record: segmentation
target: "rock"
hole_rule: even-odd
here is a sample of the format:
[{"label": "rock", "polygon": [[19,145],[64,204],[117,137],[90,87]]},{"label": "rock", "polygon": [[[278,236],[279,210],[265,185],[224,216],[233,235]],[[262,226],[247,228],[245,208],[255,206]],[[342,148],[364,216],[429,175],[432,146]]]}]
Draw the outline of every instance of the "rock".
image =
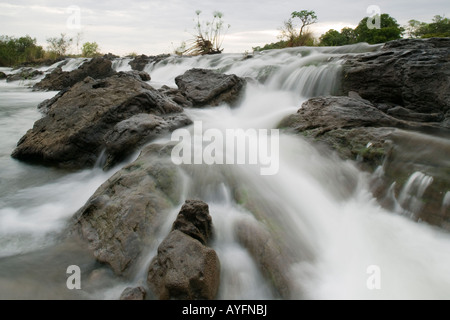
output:
[{"label": "rock", "polygon": [[155,64],[171,56],[168,54],[160,54],[162,55],[153,56],[149,56],[143,55],[137,56],[131,61],[129,63],[133,71],[134,70],[139,71],[143,71],[146,66],[151,63]]},{"label": "rock", "polygon": [[111,76],[115,74],[115,71],[111,68],[112,64],[110,60],[99,57],[96,57],[84,63],[82,66],[75,70],[68,72],[62,71],[61,67],[57,67],[54,71],[49,74],[32,88],[40,90],[53,90],[57,91],[69,88],[88,77],[96,79],[103,79]]},{"label": "rock", "polygon": [[158,90],[169,97],[175,102],[184,108],[189,108],[193,106],[192,102],[191,102],[183,95],[181,91],[175,88],[171,88],[165,85],[158,89]]},{"label": "rock", "polygon": [[111,53],[108,53],[103,55],[103,59],[106,59],[112,61],[116,59],[120,58],[120,57]]},{"label": "rock", "polygon": [[247,220],[241,220],[235,227],[235,233],[239,243],[248,250],[264,276],[272,285],[275,289],[275,294],[284,299],[289,299],[293,290],[292,286],[293,282],[289,275],[289,265],[286,258],[283,254],[281,249],[276,243],[269,232],[255,222]]},{"label": "rock", "polygon": [[129,287],[125,289],[124,290],[121,295],[120,298],[120,300],[145,300],[146,292],[144,288],[140,286],[141,287],[134,287],[136,288]]},{"label": "rock", "polygon": [[0,80],[6,79],[7,77],[7,76],[4,72],[0,72]]},{"label": "rock", "polygon": [[423,122],[440,122],[444,120],[444,115],[441,113],[422,113],[414,112],[406,108],[399,106],[395,106],[397,107],[389,108],[386,112],[387,114],[399,119],[410,121]]},{"label": "rock", "polygon": [[192,103],[194,107],[201,107],[206,105],[211,106],[216,106],[222,103],[234,104],[239,99],[246,82],[245,80],[234,75],[227,75],[218,73],[212,70],[202,69],[192,69],[187,71],[182,75],[176,77],[175,81],[181,93]]},{"label": "rock", "polygon": [[201,201],[187,200],[183,206],[173,226],[172,230],[159,246],[157,255],[151,262],[148,274],[147,283],[157,298],[162,300],[169,299],[214,299],[218,291],[220,280],[220,263],[216,252],[202,243],[209,240],[212,234],[212,223],[207,204]]},{"label": "rock", "polygon": [[156,240],[157,232],[164,222],[163,218],[168,212],[180,199],[182,188],[181,177],[178,167],[170,160],[171,147],[153,144],[144,148],[138,158],[133,162],[120,170],[99,187],[83,207],[79,209],[74,216],[70,233],[77,235],[87,243],[89,248],[97,260],[110,266],[116,275],[129,276],[135,267],[139,267],[138,262],[144,249],[152,245]]},{"label": "rock", "polygon": [[[40,107],[48,110],[44,117],[38,120],[19,142],[12,155],[14,158],[28,162],[68,168],[84,168],[93,166],[106,146],[106,136],[108,136],[108,147],[114,153],[109,155],[111,164],[116,156],[122,158],[127,157],[126,153],[117,154],[116,150],[126,152],[134,150],[132,144],[124,148],[123,142],[135,141],[139,146],[159,133],[165,134],[169,130],[189,122],[185,117],[165,117],[164,130],[158,131],[157,127],[151,132],[146,129],[137,125],[136,129],[141,131],[139,137],[132,137],[128,134],[127,139],[114,138],[114,132],[124,127],[123,123],[116,128],[117,124],[138,114],[146,113],[161,117],[182,112],[182,108],[143,81],[137,79],[132,75],[125,73],[121,73],[102,80],[96,80],[88,78],[72,87],[53,101],[46,102]],[[128,124],[135,123],[129,120]]]},{"label": "rock", "polygon": [[124,160],[124,156],[131,154],[132,152],[146,143],[158,137],[173,131],[178,128],[191,124],[193,122],[183,113],[178,114],[157,116],[152,114],[138,114],[131,117],[116,124],[112,130],[107,133],[104,138],[106,149],[107,158],[105,168],[110,168],[118,162]]},{"label": "rock", "polygon": [[20,71],[16,72],[17,73],[7,75],[6,80],[8,82],[18,81],[27,80],[32,80],[44,74],[43,72],[32,68],[21,68]]},{"label": "rock", "polygon": [[[432,38],[430,39],[404,39],[388,42],[380,51],[367,54],[348,56],[344,64],[342,83],[343,93],[346,94],[350,91],[356,91],[363,98],[375,103],[391,103],[405,108],[415,113],[409,120],[419,121],[424,117],[417,114],[433,114],[432,121],[449,119],[445,116],[450,109],[450,62],[449,58],[450,38]],[[424,121],[430,121],[426,116]]]},{"label": "rock", "polygon": [[172,230],[178,230],[199,241],[205,245],[212,236],[213,229],[211,216],[209,214],[209,209],[207,204],[202,201],[196,200],[186,200],[179,213],[176,220],[173,225]]}]

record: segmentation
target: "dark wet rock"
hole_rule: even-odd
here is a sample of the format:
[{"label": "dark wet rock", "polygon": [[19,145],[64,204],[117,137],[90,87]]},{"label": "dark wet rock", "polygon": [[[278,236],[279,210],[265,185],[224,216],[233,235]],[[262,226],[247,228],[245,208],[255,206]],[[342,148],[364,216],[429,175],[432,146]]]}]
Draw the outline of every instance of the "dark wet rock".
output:
[{"label": "dark wet rock", "polygon": [[111,76],[117,73],[112,68],[112,62],[109,60],[101,57],[97,57],[86,62],[81,66],[79,68],[69,72],[63,71],[61,67],[57,67],[54,71],[46,75],[47,76],[32,88],[39,90],[52,90],[57,91],[66,89],[85,79],[87,76],[96,79],[103,79]]},{"label": "dark wet rock", "polygon": [[143,71],[145,67],[149,64],[155,64],[171,56],[168,54],[160,54],[162,55],[152,56],[140,55],[135,57],[132,61],[128,62],[133,70],[142,71]]},{"label": "dark wet rock", "polygon": [[194,107],[211,106],[216,106],[222,103],[235,104],[239,99],[246,83],[244,79],[240,78],[235,75],[229,75],[218,73],[212,70],[202,69],[192,69],[187,71],[182,75],[176,77],[175,81],[181,93],[192,103]]},{"label": "dark wet rock", "polygon": [[157,255],[151,262],[148,274],[147,283],[158,299],[214,299],[218,291],[220,280],[220,264],[216,251],[202,243],[209,240],[212,234],[212,223],[207,204],[197,200],[186,201],[173,225],[172,230],[159,246]]},{"label": "dark wet rock", "polygon": [[[107,145],[106,136],[108,136],[108,148],[114,153],[110,155],[111,163],[115,162],[113,157],[118,156],[122,158],[127,156],[126,152],[134,150],[132,144],[123,149],[123,141],[129,142],[136,141],[135,147],[140,146],[159,133],[164,134],[169,130],[189,122],[184,116],[164,117],[164,129],[155,127],[152,132],[137,124],[135,129],[128,126],[129,130],[141,130],[140,135],[122,139],[115,139],[114,132],[125,126],[117,124],[136,115],[145,113],[160,117],[181,113],[183,109],[179,106],[146,83],[127,73],[120,73],[111,77],[101,80],[96,80],[88,77],[54,99],[41,104],[41,109],[46,110],[45,116],[36,122],[33,127],[22,137],[12,155],[14,158],[33,163],[70,168],[80,168],[91,167],[96,163],[97,159]],[[136,123],[130,120],[128,124]],[[123,152],[118,155],[117,151]]]},{"label": "dark wet rock", "polygon": [[178,128],[189,125],[193,122],[183,113],[157,116],[153,114],[138,114],[131,117],[116,124],[113,129],[106,134],[104,138],[107,157],[105,167],[108,168],[123,160],[128,155],[138,148],[158,137],[173,131]]},{"label": "dark wet rock", "polygon": [[7,75],[6,77],[6,81],[9,82],[27,80],[31,80],[35,79],[44,74],[43,72],[32,68],[21,68],[18,72],[11,74]]},{"label": "dark wet rock", "polygon": [[133,301],[145,300],[146,294],[146,289],[141,286],[137,287],[129,287],[125,289],[124,290],[121,295],[120,298],[120,300],[135,300]]},{"label": "dark wet rock", "polygon": [[390,103],[411,110],[412,116],[401,111],[407,118],[403,120],[429,121],[429,117],[420,114],[432,115],[432,121],[447,119],[446,115],[450,109],[450,61],[449,57],[450,43],[450,38],[432,38],[430,39],[402,39],[386,43],[382,49],[377,52],[347,57],[344,65],[342,83],[344,95],[350,91],[356,91],[363,98],[375,103]]},{"label": "dark wet rock", "polygon": [[144,249],[155,244],[157,231],[164,222],[164,218],[168,212],[180,199],[182,188],[180,181],[181,177],[178,168],[170,160],[171,147],[153,144],[144,148],[138,158],[133,162],[120,170],[99,187],[83,207],[74,215],[71,233],[79,235],[81,239],[87,242],[88,247],[97,260],[110,266],[115,274],[127,276],[135,270]]}]

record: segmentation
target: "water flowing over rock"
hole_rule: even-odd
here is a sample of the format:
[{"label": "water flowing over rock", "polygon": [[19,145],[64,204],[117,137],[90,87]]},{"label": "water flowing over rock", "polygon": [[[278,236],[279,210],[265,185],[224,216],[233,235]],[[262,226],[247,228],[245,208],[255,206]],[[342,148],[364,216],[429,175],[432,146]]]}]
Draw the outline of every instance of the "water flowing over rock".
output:
[{"label": "water flowing over rock", "polygon": [[[439,39],[417,40],[406,39],[387,43],[379,52],[349,56],[344,64],[343,85],[344,92],[348,92],[349,97],[321,97],[309,99],[296,114],[286,117],[278,126],[290,129],[337,152],[342,158],[355,160],[364,169],[371,173],[380,168],[373,185],[373,191],[382,204],[393,210],[398,211],[416,220],[423,220],[449,230],[450,211],[448,207],[443,206],[445,195],[442,190],[450,190],[447,157],[443,156],[448,153],[450,94],[450,63],[448,59],[450,44],[449,39]],[[420,185],[417,179],[413,181],[417,174],[428,178],[429,183]]]},{"label": "water flowing over rock", "polygon": [[214,299],[217,293],[220,281],[220,263],[216,251],[206,246],[212,235],[212,222],[207,204],[198,200],[187,200],[182,207],[169,235],[165,238],[158,248],[158,254],[152,261],[149,270],[147,283],[158,299]]},{"label": "water flowing over rock", "polygon": [[146,66],[151,63],[155,64],[171,56],[168,54],[162,54],[160,55],[155,56],[151,56],[141,55],[137,56],[131,61],[129,63],[132,69],[132,70],[143,71]]},{"label": "water flowing over rock", "polygon": [[66,89],[81,81],[87,77],[90,77],[96,79],[103,79],[111,76],[116,73],[112,68],[112,63],[110,60],[98,57],[90,60],[91,61],[86,62],[78,69],[68,72],[63,71],[61,67],[57,67],[54,71],[49,74],[42,80],[34,86],[34,89],[39,90],[46,90],[57,91]]},{"label": "water flowing over rock", "polygon": [[180,113],[184,110],[168,98],[144,82],[134,73],[120,73],[102,80],[95,80],[89,77],[78,83],[68,90],[59,94],[55,98],[43,103],[40,107],[47,112],[44,117],[37,121],[19,142],[12,156],[23,161],[48,165],[71,168],[79,168],[92,167],[103,150],[107,148],[108,165],[112,165],[126,157],[131,152],[153,138],[190,123],[189,119]]},{"label": "water flowing over rock", "polygon": [[[10,74],[6,76],[6,80],[7,82],[20,81],[27,80],[31,80],[35,79],[44,74],[43,72],[32,68],[21,68],[20,70],[12,74]],[[1,80],[1,75],[0,78]]]},{"label": "water flowing over rock", "polygon": [[79,211],[74,216],[73,231],[87,242],[90,249],[98,261],[108,264],[117,275],[125,275],[130,274],[139,259],[143,249],[151,245],[158,230],[163,222],[162,218],[172,206],[178,202],[181,192],[177,167],[170,160],[170,146],[150,145],[144,148],[137,160],[121,169],[102,185]]},{"label": "water flowing over rock", "polygon": [[192,69],[187,71],[182,75],[175,78],[175,81],[182,94],[192,103],[194,107],[211,106],[216,106],[222,103],[226,103],[233,104],[237,102],[244,87],[246,82],[245,80],[234,75],[221,74],[212,70],[202,69]]}]

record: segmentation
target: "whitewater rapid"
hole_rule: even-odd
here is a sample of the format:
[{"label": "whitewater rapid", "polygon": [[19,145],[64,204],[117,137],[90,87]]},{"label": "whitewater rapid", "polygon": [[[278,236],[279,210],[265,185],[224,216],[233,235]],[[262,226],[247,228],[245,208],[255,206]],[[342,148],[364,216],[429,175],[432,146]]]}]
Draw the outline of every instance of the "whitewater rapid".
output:
[{"label": "whitewater rapid", "polygon": [[[279,173],[271,176],[262,176],[258,166],[234,165],[192,166],[183,177],[184,198],[196,196],[207,202],[217,234],[212,246],[217,251],[222,267],[219,299],[277,299],[249,252],[237,242],[234,227],[244,220],[256,221],[281,238],[293,255],[286,272],[292,281],[293,299],[447,299],[450,295],[450,234],[424,223],[417,223],[398,213],[385,210],[375,200],[369,190],[369,174],[359,171],[352,162],[340,160],[335,154],[324,155],[302,137],[280,133]],[[46,289],[46,279],[37,278],[41,273],[31,274],[28,282],[18,279],[8,279],[18,255],[45,251],[58,243],[58,236],[73,215],[105,180],[121,167],[105,172],[98,168],[72,172],[24,164],[9,157],[16,143],[41,115],[36,108],[38,103],[57,92],[33,92],[23,83],[6,84],[3,80],[0,84],[0,163],[3,169],[0,175],[0,284],[9,284],[0,288],[0,297],[23,296],[27,298],[54,297],[48,291],[57,286],[66,298],[80,297],[67,291],[52,277],[55,284]],[[157,88],[164,85],[175,87],[174,78],[192,68],[208,68],[250,79],[239,106],[232,108],[226,104],[212,108],[185,110],[191,119],[203,122],[203,129],[214,128],[223,132],[231,128],[273,129],[284,117],[297,111],[303,101],[312,96],[334,94],[337,88],[342,55],[377,50],[378,46],[356,45],[337,48],[300,48],[262,52],[249,59],[239,54],[227,54],[203,57],[182,58],[174,56],[144,69],[153,77],[149,83]],[[127,285],[140,284],[149,262],[156,252],[156,248],[149,248],[140,270],[130,282],[113,278],[112,283],[92,289],[84,298],[116,299]],[[234,198],[234,189],[227,177],[232,177],[258,201],[267,219],[262,219]],[[178,206],[168,213],[166,224],[158,236],[162,242],[178,212]],[[116,70],[128,70],[126,58],[115,63]],[[66,68],[76,68],[81,61],[71,60]],[[41,288],[42,292],[27,290],[27,286]],[[168,135],[162,142],[171,140]]]}]

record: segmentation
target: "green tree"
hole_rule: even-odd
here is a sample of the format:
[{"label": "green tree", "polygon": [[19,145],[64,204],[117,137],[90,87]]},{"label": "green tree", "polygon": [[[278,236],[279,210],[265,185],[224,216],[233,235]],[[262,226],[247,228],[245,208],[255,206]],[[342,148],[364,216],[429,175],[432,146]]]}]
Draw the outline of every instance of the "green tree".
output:
[{"label": "green tree", "polygon": [[380,20],[380,28],[372,28],[372,29],[368,27],[368,21],[369,17],[363,18],[355,29],[356,37],[358,42],[366,42],[370,44],[384,43],[393,40],[400,39],[404,30],[397,22],[395,19],[387,14],[382,14],[378,17]]},{"label": "green tree", "polygon": [[444,17],[437,14],[433,19],[431,23],[422,22],[415,20],[410,20],[406,28],[409,36],[415,38],[445,37],[450,37],[450,19]]},{"label": "green tree", "polygon": [[[291,13],[291,18],[285,21],[283,27],[280,28],[281,33],[279,37],[281,41],[282,40],[286,41],[288,47],[300,46],[305,45],[312,45],[314,42],[311,32],[307,32],[307,27],[317,22],[317,16],[314,11],[303,10],[301,11],[295,11]],[[295,17],[299,19],[301,23],[298,27],[294,21]]]},{"label": "green tree", "polygon": [[95,42],[87,42],[83,44],[82,49],[82,56],[90,58],[93,57],[100,55],[99,50],[99,45]]},{"label": "green tree", "polygon": [[31,38],[28,34],[24,37],[17,38],[6,36],[0,36],[0,66],[12,66],[23,63],[28,62],[33,62],[37,60],[42,59],[44,55],[44,51],[42,47],[36,44],[36,39]]},{"label": "green tree", "polygon": [[319,45],[322,46],[340,46],[344,45],[353,44],[357,42],[355,30],[348,27],[341,29],[341,33],[333,29],[331,29],[324,34],[319,38],[320,42]]},{"label": "green tree", "polygon": [[67,53],[72,44],[73,40],[72,38],[66,38],[66,35],[63,33],[61,33],[60,38],[56,37],[50,38],[47,39],[48,45],[48,50],[56,56],[58,57],[62,57],[66,56]]}]

